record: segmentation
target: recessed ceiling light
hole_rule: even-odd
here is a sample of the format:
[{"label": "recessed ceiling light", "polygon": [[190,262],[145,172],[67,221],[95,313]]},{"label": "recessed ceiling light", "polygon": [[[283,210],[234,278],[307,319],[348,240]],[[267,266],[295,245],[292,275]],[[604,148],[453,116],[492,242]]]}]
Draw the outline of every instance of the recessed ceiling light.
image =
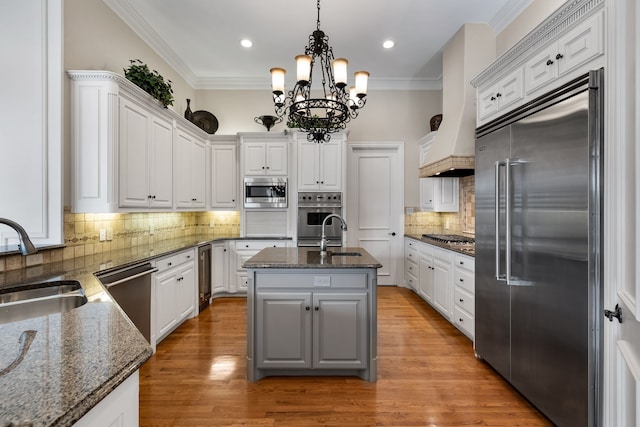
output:
[{"label": "recessed ceiling light", "polygon": [[387,40],[383,42],[383,46],[385,49],[389,49],[395,46],[395,42],[391,40]]},{"label": "recessed ceiling light", "polygon": [[242,39],[241,42],[240,42],[243,47],[247,48],[252,47],[252,41],[248,39]]}]

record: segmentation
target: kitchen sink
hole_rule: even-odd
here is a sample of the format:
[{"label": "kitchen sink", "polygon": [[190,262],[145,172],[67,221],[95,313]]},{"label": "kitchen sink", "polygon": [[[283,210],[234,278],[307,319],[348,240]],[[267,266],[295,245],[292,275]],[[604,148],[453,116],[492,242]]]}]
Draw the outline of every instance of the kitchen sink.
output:
[{"label": "kitchen sink", "polygon": [[87,303],[87,298],[79,282],[75,281],[54,281],[0,289],[0,324],[8,323],[20,320],[70,311]]},{"label": "kitchen sink", "polygon": [[329,252],[329,255],[333,257],[334,256],[362,256],[362,254],[358,252]]}]

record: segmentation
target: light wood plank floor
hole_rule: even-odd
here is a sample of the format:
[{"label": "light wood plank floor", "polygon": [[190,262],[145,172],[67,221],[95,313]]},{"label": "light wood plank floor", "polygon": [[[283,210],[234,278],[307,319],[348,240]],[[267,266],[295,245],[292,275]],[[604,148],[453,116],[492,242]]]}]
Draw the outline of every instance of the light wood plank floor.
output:
[{"label": "light wood plank floor", "polygon": [[217,299],[196,318],[187,321],[158,345],[156,354],[141,368],[140,399],[140,426],[456,426],[551,426],[549,422],[492,370],[485,363],[475,359],[471,342],[411,291],[394,287],[379,287],[378,304],[378,382],[371,383],[355,378],[270,377],[251,384],[246,381],[246,300],[242,298]]}]

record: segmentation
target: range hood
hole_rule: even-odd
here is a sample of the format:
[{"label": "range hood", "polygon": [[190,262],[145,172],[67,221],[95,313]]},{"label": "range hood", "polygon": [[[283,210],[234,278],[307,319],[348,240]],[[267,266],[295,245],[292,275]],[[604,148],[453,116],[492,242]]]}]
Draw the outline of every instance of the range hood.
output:
[{"label": "range hood", "polygon": [[443,88],[442,93],[443,119],[432,144],[427,153],[427,163],[420,167],[420,177],[460,177],[474,174],[475,158],[475,141],[476,115],[475,88],[470,84],[471,80],[495,59],[496,52],[495,43],[495,33],[487,24],[464,24],[443,48]]}]

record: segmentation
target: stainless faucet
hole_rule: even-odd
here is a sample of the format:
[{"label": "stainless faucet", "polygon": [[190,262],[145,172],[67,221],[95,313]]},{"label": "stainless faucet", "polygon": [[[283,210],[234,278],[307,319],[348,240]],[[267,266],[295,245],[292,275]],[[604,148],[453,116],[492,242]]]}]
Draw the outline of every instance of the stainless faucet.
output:
[{"label": "stainless faucet", "polygon": [[347,224],[341,216],[337,214],[331,214],[327,216],[323,219],[321,231],[322,231],[321,237],[320,248],[321,257],[322,256],[326,255],[327,251],[327,241],[325,231],[325,227],[327,220],[333,217],[338,218],[341,222],[341,229],[346,232],[347,228]]},{"label": "stainless faucet", "polygon": [[19,248],[22,255],[34,254],[37,250],[28,235],[24,228],[17,223],[11,220],[4,218],[0,218],[0,224],[5,224],[12,228],[18,233],[20,241]]}]

